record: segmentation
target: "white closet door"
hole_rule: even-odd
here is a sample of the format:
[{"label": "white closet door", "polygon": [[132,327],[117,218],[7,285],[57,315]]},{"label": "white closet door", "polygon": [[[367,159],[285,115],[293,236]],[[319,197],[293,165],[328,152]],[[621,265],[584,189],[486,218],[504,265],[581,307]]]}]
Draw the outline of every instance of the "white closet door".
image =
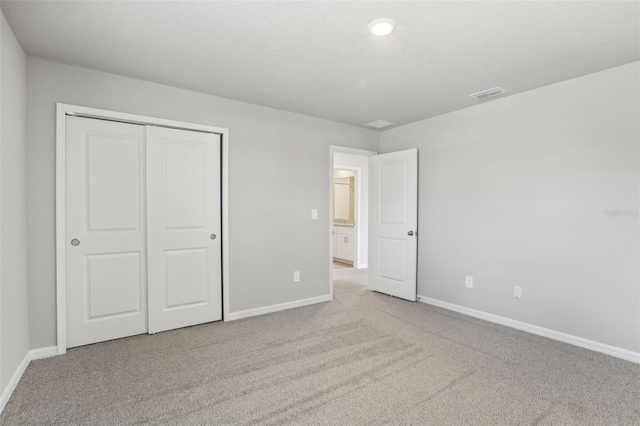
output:
[{"label": "white closet door", "polygon": [[222,319],[221,294],[221,236],[220,135],[156,127],[147,127],[147,200],[149,327],[151,333]]},{"label": "white closet door", "polygon": [[74,117],[67,117],[66,160],[66,289],[67,347],[73,347],[147,332],[146,242],[144,230],[145,218],[145,126]]}]

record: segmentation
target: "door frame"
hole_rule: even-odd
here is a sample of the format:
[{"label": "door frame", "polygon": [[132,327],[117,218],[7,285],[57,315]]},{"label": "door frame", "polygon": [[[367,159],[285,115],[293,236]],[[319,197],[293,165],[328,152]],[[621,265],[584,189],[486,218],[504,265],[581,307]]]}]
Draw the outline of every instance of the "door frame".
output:
[{"label": "door frame", "polygon": [[[329,244],[329,295],[332,300],[333,298],[333,223],[334,201],[334,153],[341,153],[369,157],[379,154],[375,151],[372,151],[333,145],[330,145],[329,148],[330,157],[329,166],[329,197],[328,220],[329,230],[328,234]],[[354,262],[354,267],[357,268],[360,246],[359,242],[357,240],[357,249],[356,258]],[[361,199],[358,200],[359,208],[359,213],[361,209]],[[360,194],[360,182],[358,182],[358,194]],[[356,232],[359,240],[359,233],[357,229]],[[359,175],[361,176],[362,172],[361,169]],[[340,166],[343,167],[348,168],[345,166]]]},{"label": "door frame", "polygon": [[66,242],[65,238],[66,210],[66,119],[67,115],[98,119],[103,119],[141,125],[150,125],[219,134],[222,142],[221,165],[221,187],[222,195],[221,199],[222,241],[222,289],[223,321],[229,321],[229,248],[228,195],[229,181],[228,175],[229,163],[229,129],[193,123],[158,118],[67,104],[61,103],[56,103],[56,284],[57,354],[61,355],[67,352],[66,305]]}]

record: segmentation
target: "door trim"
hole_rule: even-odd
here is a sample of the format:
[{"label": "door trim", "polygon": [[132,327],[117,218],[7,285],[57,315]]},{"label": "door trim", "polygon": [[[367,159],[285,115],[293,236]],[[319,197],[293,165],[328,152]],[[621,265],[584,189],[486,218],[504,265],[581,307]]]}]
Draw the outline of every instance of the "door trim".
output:
[{"label": "door trim", "polygon": [[221,173],[222,210],[221,214],[222,222],[222,287],[223,321],[229,321],[229,251],[228,194],[229,180],[228,176],[229,160],[229,129],[199,124],[164,119],[60,103],[56,103],[56,283],[57,355],[66,353],[67,336],[66,329],[66,247],[65,243],[66,203],[66,115],[72,115],[137,124],[167,127],[195,131],[219,134],[222,140]]},{"label": "door trim", "polygon": [[[333,300],[333,223],[334,201],[334,153],[340,153],[370,157],[378,154],[377,152],[353,148],[331,145],[329,147],[330,160],[329,163],[329,195],[328,222],[329,230],[328,234],[329,248],[329,261],[328,265],[329,269],[329,296],[330,300]],[[357,265],[359,253],[357,253],[353,266],[357,268]]]}]

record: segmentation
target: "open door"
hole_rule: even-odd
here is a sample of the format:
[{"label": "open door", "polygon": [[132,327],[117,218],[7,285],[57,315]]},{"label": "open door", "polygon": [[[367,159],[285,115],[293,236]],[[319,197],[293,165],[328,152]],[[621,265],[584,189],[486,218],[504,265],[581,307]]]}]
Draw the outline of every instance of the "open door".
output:
[{"label": "open door", "polygon": [[368,285],[369,289],[412,301],[417,301],[417,227],[418,149],[411,149],[370,157],[369,224],[369,264]]}]

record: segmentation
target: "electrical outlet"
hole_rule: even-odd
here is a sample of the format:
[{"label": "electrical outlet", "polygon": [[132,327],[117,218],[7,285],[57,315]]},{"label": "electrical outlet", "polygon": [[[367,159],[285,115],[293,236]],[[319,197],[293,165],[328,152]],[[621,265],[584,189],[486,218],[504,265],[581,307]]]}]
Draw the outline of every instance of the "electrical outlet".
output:
[{"label": "electrical outlet", "polygon": [[466,288],[473,288],[473,277],[471,276],[466,276],[465,279],[465,284]]},{"label": "electrical outlet", "polygon": [[300,271],[294,271],[293,274],[293,282],[295,283],[300,282]]},{"label": "electrical outlet", "polygon": [[523,298],[522,297],[522,291],[521,287],[517,286],[514,286],[514,298],[519,299]]}]

